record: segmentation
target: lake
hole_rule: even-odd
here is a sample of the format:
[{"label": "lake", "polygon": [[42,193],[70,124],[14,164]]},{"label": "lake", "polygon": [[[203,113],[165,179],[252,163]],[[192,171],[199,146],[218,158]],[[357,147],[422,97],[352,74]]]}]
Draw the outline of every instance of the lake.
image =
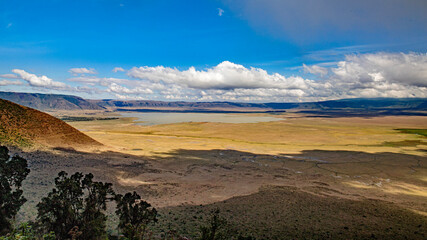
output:
[{"label": "lake", "polygon": [[138,118],[139,125],[150,125],[167,124],[187,122],[210,122],[233,123],[251,123],[264,122],[279,121],[284,119],[282,118],[271,117],[265,116],[252,116],[249,114],[236,114],[214,113],[193,113],[155,112],[120,112],[122,117],[134,117]]}]

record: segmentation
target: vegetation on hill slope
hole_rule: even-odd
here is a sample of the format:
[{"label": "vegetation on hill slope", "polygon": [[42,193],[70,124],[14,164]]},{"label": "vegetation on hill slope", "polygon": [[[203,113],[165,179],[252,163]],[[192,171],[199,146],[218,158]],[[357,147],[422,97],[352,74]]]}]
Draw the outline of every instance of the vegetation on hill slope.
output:
[{"label": "vegetation on hill slope", "polygon": [[0,99],[0,143],[7,145],[26,147],[38,144],[55,147],[60,146],[74,146],[83,145],[88,146],[95,145],[99,145],[101,144],[86,135],[80,132],[63,121],[40,111],[19,105],[6,100]]}]

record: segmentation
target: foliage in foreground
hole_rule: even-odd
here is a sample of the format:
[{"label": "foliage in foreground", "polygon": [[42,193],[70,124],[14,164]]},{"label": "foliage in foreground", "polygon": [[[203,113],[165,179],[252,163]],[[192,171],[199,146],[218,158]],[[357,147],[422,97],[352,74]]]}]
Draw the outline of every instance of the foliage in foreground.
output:
[{"label": "foliage in foreground", "polygon": [[200,231],[201,235],[199,239],[200,240],[221,240],[226,239],[230,235],[229,230],[225,227],[227,224],[226,220],[220,217],[218,208],[217,210],[212,211],[211,214],[208,224],[200,227]]},{"label": "foliage in foreground", "polygon": [[112,199],[114,194],[111,183],[94,182],[92,173],[84,175],[78,172],[68,177],[68,173],[61,171],[55,179],[55,188],[45,197],[41,201],[37,206],[38,212],[37,220],[40,225],[40,228],[47,232],[54,231],[58,239],[67,239],[71,235],[79,239],[94,239],[105,238],[106,232],[105,228],[107,218],[105,214],[107,200]]},{"label": "foliage in foreground", "polygon": [[26,202],[26,199],[22,196],[23,192],[21,188],[22,182],[30,172],[28,168],[27,161],[23,158],[16,155],[12,157],[9,156],[9,151],[6,147],[0,146],[0,235],[10,231],[12,226],[10,223],[19,210],[22,205]]},{"label": "foliage in foreground", "polygon": [[136,192],[131,193],[126,193],[124,196],[120,195],[116,195],[117,208],[116,213],[119,217],[120,221],[118,227],[122,230],[123,234],[126,238],[130,240],[134,240],[143,239],[145,234],[147,233],[147,228],[150,223],[157,221],[157,212],[155,208],[151,208],[150,204],[143,200],[141,198]]},{"label": "foliage in foreground", "polygon": [[[11,223],[21,206],[26,200],[22,195],[21,185],[23,181],[29,173],[27,161],[16,155],[10,158],[8,148],[0,146],[0,240],[32,240],[77,239],[81,240],[100,239],[108,239],[135,240],[152,239],[152,234],[149,230],[149,225],[157,222],[157,210],[144,200],[135,192],[122,195],[114,193],[111,183],[97,182],[93,180],[94,176],[90,173],[85,175],[83,173],[77,172],[70,176],[62,170],[55,179],[55,187],[37,205],[38,213],[36,223],[24,223],[15,229]],[[212,212],[208,223],[200,228],[200,240],[220,240],[227,239],[252,240],[252,238],[243,237],[232,232],[224,219],[220,217],[218,210]],[[119,218],[118,228],[122,231],[122,236],[107,236],[106,229],[107,218],[106,213],[108,201],[116,201],[116,213]],[[160,239],[188,239],[177,235],[171,231],[169,236],[164,236]]]},{"label": "foliage in foreground", "polygon": [[16,229],[15,229],[5,236],[4,237],[0,237],[0,240],[36,240],[40,239],[45,240],[55,240],[56,238],[54,232],[52,232],[42,235],[44,236],[39,236],[39,235],[29,223],[23,223]]}]

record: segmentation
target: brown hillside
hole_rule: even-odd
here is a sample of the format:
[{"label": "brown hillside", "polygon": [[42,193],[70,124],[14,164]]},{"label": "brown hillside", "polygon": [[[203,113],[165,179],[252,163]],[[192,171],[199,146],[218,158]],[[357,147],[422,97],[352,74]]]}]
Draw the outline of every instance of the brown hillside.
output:
[{"label": "brown hillside", "polygon": [[100,143],[77,130],[63,121],[43,112],[16,104],[6,100],[0,99],[0,143],[2,144],[26,147],[36,145],[43,145],[51,147],[63,147],[86,146],[92,146],[101,145]]}]

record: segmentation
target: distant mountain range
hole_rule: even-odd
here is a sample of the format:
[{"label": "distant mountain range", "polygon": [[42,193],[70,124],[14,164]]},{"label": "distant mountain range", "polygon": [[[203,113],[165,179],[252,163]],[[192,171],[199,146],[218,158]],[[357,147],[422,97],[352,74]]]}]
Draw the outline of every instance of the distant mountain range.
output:
[{"label": "distant mountain range", "polygon": [[10,101],[0,99],[0,144],[3,145],[25,147],[31,147],[36,145],[40,145],[52,147],[72,147],[79,146],[83,147],[100,146],[101,144],[63,121],[43,112],[27,107],[16,104]]},{"label": "distant mountain range", "polygon": [[174,102],[143,100],[130,100],[126,101],[109,99],[97,100],[90,100],[75,96],[69,95],[30,93],[0,92],[0,98],[14,102],[21,105],[45,111],[52,110],[119,110],[140,109],[148,111],[152,110],[179,111],[221,112],[250,111],[276,111],[293,109],[304,110],[324,110],[328,111],[337,110],[399,110],[422,111],[427,111],[427,98],[362,98],[335,100],[315,102],[291,103],[250,103],[228,102],[188,102],[178,101]]},{"label": "distant mountain range", "polygon": [[48,94],[32,93],[3,92],[0,92],[0,98],[6,100],[28,107],[33,108],[40,110],[102,110],[105,109],[101,107],[80,97],[69,95]]}]

